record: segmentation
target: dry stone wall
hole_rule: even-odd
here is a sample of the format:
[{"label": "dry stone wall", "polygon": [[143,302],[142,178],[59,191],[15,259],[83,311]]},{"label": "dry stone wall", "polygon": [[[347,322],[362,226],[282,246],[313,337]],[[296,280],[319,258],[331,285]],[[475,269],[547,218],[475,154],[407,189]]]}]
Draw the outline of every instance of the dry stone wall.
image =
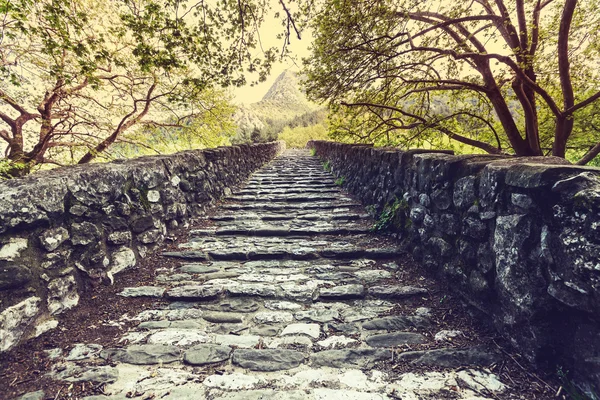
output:
[{"label": "dry stone wall", "polygon": [[57,315],[77,305],[80,295],[95,282],[112,283],[118,273],[134,266],[136,261],[164,241],[168,231],[186,223],[245,180],[254,171],[276,156],[285,146],[283,142],[182,152],[174,155],[147,157],[132,160],[70,167],[37,173],[22,179],[0,182],[0,352],[8,350],[24,339],[38,335],[59,325]]},{"label": "dry stone wall", "polygon": [[338,177],[344,177],[344,186],[382,216],[382,224],[388,221],[407,248],[424,267],[440,275],[470,303],[483,312],[495,326],[530,362],[543,367],[568,369],[588,383],[600,389],[600,169],[573,166],[558,158],[519,158],[478,155],[456,156],[450,152],[408,151],[317,141],[308,143]]}]

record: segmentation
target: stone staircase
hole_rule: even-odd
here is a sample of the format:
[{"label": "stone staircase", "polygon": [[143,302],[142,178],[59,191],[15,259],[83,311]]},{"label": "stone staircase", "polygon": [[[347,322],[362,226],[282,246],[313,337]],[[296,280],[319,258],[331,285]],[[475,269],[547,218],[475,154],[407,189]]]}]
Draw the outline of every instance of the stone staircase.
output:
[{"label": "stone staircase", "polygon": [[367,400],[400,399],[515,399],[527,389],[505,379],[499,370],[506,364],[505,356],[478,332],[459,323],[451,314],[464,311],[448,309],[445,295],[433,289],[428,279],[408,272],[412,263],[391,239],[368,232],[373,223],[362,207],[337,187],[330,174],[324,171],[318,159],[302,151],[288,151],[255,174],[244,188],[230,196],[210,218],[212,222],[202,229],[191,230],[189,240],[175,251],[163,252],[172,262],[157,275],[155,285],[124,288],[121,297],[157,297],[159,306],[112,323],[135,322],[135,326],[118,339],[121,347],[107,348],[88,343],[77,344],[68,352],[54,354],[53,379],[103,384],[103,395],[90,396],[86,399],[280,399]]}]

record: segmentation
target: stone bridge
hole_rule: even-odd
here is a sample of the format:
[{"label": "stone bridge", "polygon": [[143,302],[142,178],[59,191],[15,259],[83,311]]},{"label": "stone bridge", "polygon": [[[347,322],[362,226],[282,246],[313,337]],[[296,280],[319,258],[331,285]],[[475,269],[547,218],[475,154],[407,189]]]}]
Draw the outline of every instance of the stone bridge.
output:
[{"label": "stone bridge", "polygon": [[[598,170],[559,165],[515,164],[513,160],[385,150],[315,141],[311,146],[321,159],[304,151],[284,151],[280,143],[225,148],[57,170],[0,184],[0,343],[2,372],[0,379],[6,398],[63,398],[112,399],[138,398],[209,399],[554,399],[560,383],[533,370],[533,365],[569,369],[590,395],[598,383],[600,342],[596,292],[600,267]],[[396,232],[390,236],[370,232],[375,223]],[[381,217],[374,221],[363,205]]]}]

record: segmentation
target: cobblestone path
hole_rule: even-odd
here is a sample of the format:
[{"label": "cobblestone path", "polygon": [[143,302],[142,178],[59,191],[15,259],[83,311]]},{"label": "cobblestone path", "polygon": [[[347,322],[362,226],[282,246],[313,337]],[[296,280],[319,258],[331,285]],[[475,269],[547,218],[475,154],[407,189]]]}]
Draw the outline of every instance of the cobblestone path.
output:
[{"label": "cobblestone path", "polygon": [[192,231],[188,242],[163,255],[172,261],[172,267],[161,272],[153,286],[125,288],[121,296],[146,296],[167,299],[166,306],[128,317],[139,323],[121,338],[122,348],[104,348],[91,344],[77,344],[65,358],[57,358],[54,379],[103,383],[105,396],[92,396],[87,399],[244,399],[360,400],[393,399],[507,399],[516,389],[494,373],[503,356],[492,347],[482,345],[477,335],[443,323],[432,307],[425,278],[406,278],[402,254],[391,239],[368,232],[373,222],[358,204],[342,192],[317,159],[306,152],[287,152],[258,172],[213,215],[214,227]]}]

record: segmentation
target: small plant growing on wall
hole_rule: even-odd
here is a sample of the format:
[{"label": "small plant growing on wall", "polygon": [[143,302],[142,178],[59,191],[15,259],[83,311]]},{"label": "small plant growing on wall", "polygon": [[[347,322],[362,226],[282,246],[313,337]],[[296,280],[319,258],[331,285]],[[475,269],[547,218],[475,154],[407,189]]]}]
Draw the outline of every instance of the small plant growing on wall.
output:
[{"label": "small plant growing on wall", "polygon": [[339,177],[335,182],[336,185],[341,186],[344,184],[346,179],[345,176],[341,176],[343,177]]},{"label": "small plant growing on wall", "polygon": [[[386,231],[392,228],[410,227],[411,223],[406,217],[405,212],[408,208],[408,203],[404,200],[399,199],[396,197],[393,203],[386,204],[383,209],[376,222],[371,229],[371,231],[378,232]],[[403,225],[403,220],[407,220]]]},{"label": "small plant growing on wall", "polygon": [[329,160],[324,162],[323,163],[323,167],[325,171],[330,172],[331,172],[331,165]]}]

